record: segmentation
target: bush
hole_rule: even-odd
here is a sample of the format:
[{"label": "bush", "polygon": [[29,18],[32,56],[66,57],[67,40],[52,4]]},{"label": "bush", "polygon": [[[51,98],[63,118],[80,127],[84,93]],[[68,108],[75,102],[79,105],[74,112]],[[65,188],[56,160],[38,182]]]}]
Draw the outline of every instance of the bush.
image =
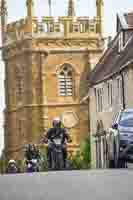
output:
[{"label": "bush", "polygon": [[48,171],[48,165],[47,154],[46,149],[43,149],[41,152],[41,162],[40,163],[41,167],[41,171]]},{"label": "bush", "polygon": [[72,165],[73,170],[74,169],[89,169],[90,167],[90,160],[91,162],[90,155],[90,140],[91,139],[87,138],[81,143],[80,148],[80,150],[76,152],[76,154],[70,158],[70,161]]},{"label": "bush", "polygon": [[6,173],[6,169],[8,164],[8,161],[3,159],[0,159],[0,174],[2,174]]}]

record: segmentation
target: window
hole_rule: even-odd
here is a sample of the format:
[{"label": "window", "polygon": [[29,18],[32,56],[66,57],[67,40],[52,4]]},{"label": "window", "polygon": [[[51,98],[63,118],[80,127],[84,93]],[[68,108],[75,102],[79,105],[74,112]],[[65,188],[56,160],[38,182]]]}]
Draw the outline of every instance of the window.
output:
[{"label": "window", "polygon": [[73,32],[79,32],[79,24],[73,24]]},{"label": "window", "polygon": [[41,32],[39,33],[44,32],[45,28],[43,23],[39,22],[38,25],[38,31]]},{"label": "window", "polygon": [[59,86],[59,92],[60,96],[72,96],[73,92],[73,85],[72,72],[72,68],[68,65],[64,65],[62,70],[60,72],[58,76]]},{"label": "window", "polygon": [[133,127],[133,112],[131,111],[125,111],[127,112],[123,112],[121,116],[121,118],[119,124],[124,127]]},{"label": "window", "polygon": [[96,104],[97,112],[102,112],[103,110],[103,88],[96,88],[95,90],[96,100]]},{"label": "window", "polygon": [[48,32],[54,32],[54,24],[52,23],[48,23]]},{"label": "window", "polygon": [[108,89],[108,104],[111,108],[113,104],[113,87],[112,82],[109,82],[107,83],[108,87],[107,85]]},{"label": "window", "polygon": [[60,32],[60,24],[59,23],[55,23],[54,26],[54,31],[56,32]]},{"label": "window", "polygon": [[123,93],[122,88],[122,79],[120,78],[118,78],[116,79],[117,83],[116,81],[117,85],[117,100],[118,100],[117,102],[120,106],[122,103],[123,98],[122,93]]},{"label": "window", "polygon": [[81,33],[85,33],[86,31],[86,27],[85,26],[86,24],[85,23],[81,23],[80,26],[80,31]]}]

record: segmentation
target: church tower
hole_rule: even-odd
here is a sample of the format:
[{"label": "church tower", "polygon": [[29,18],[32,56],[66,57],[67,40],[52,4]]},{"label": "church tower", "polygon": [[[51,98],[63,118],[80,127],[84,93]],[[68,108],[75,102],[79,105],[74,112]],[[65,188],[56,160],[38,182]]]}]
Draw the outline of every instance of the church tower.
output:
[{"label": "church tower", "polygon": [[25,144],[32,143],[40,143],[42,136],[52,124],[53,117],[61,117],[64,126],[69,130],[73,140],[72,144],[69,145],[69,152],[73,152],[79,149],[80,142],[87,136],[89,135],[89,121],[88,102],[81,101],[88,91],[88,82],[87,78],[90,71],[96,64],[103,50],[102,29],[100,25],[102,22],[102,13],[101,11],[102,1],[97,0],[97,15],[92,20],[88,16],[84,17],[76,16],[74,0],[68,0],[68,12],[67,16],[61,16],[57,18],[50,16],[43,16],[40,22],[34,15],[34,0],[26,0],[27,16],[23,19],[7,24],[7,12],[5,0],[2,0],[1,9],[2,36],[3,40],[3,58],[5,65],[5,92],[6,98],[5,121],[5,154],[8,158],[21,159],[23,156],[23,148]]}]

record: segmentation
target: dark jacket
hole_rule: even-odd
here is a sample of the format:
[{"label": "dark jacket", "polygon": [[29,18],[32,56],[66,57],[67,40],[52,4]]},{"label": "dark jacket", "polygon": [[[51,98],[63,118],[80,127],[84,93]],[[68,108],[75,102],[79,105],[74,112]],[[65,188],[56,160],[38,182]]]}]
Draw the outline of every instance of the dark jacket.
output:
[{"label": "dark jacket", "polygon": [[52,139],[59,138],[61,137],[62,139],[62,143],[65,143],[66,139],[67,141],[70,140],[70,137],[66,129],[64,128],[50,128],[47,132],[46,137],[47,139],[52,141]]}]

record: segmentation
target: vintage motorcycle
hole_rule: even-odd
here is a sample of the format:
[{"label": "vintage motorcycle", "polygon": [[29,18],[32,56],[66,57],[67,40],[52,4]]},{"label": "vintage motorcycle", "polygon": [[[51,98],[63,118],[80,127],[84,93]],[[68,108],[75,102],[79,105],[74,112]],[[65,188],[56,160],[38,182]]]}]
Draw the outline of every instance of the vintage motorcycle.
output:
[{"label": "vintage motorcycle", "polygon": [[26,166],[27,164],[26,171],[26,172],[30,173],[35,172],[39,172],[39,164],[37,159],[34,159],[26,161]]},{"label": "vintage motorcycle", "polygon": [[63,153],[62,139],[60,138],[56,138],[52,140],[52,144],[50,145],[52,145],[51,156],[51,160],[52,164],[51,162],[52,169],[60,170],[64,168],[64,164]]}]

